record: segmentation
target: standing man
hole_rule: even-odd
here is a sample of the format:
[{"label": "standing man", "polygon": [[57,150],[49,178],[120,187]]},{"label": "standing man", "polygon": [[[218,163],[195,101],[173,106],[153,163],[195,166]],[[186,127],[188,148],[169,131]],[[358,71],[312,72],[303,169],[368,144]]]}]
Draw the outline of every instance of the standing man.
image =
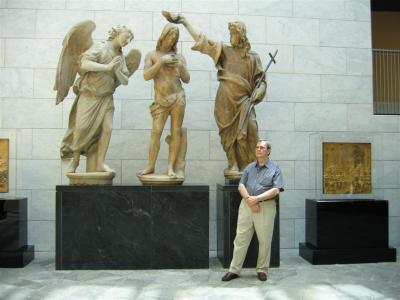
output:
[{"label": "standing man", "polygon": [[266,90],[266,83],[264,79],[256,90],[256,84],[261,80],[263,73],[261,61],[257,53],[251,51],[251,46],[247,38],[245,23],[239,21],[229,22],[228,27],[230,34],[230,45],[215,41],[200,33],[190,24],[182,14],[174,15],[168,12],[163,12],[164,16],[170,21],[184,26],[196,42],[192,49],[208,55],[212,58],[217,70],[219,85],[215,101],[214,114],[219,130],[220,139],[228,161],[228,166],[224,172],[225,178],[239,179],[242,171],[248,164],[254,160],[254,148],[258,140],[258,128],[254,106],[251,110],[250,115],[241,128],[241,121],[246,118],[245,106],[252,94],[252,102],[257,105],[264,98]]},{"label": "standing man", "polygon": [[283,189],[283,179],[281,171],[278,165],[269,159],[271,151],[271,144],[265,140],[259,140],[256,146],[255,154],[256,160],[248,165],[244,170],[239,185],[238,189],[242,197],[241,203],[239,209],[236,238],[235,237],[233,256],[229,270],[222,278],[222,281],[229,281],[238,277],[245,259],[248,248],[255,230],[257,235],[259,246],[256,270],[258,279],[262,281],[266,281],[270,261],[271,245],[276,209],[276,204],[275,199]]},{"label": "standing man", "polygon": [[155,170],[155,166],[160,147],[160,138],[169,115],[171,119],[171,139],[169,143],[169,150],[167,176],[172,177],[176,177],[175,165],[177,158],[181,141],[181,133],[186,103],[185,96],[181,81],[185,83],[189,83],[190,77],[186,67],[186,62],[183,56],[177,53],[177,45],[179,38],[179,31],[177,26],[168,23],[164,28],[159,39],[155,50],[148,53],[145,58],[144,75],[145,80],[154,80],[154,85],[155,101],[151,104],[150,109],[153,119],[150,144],[149,149],[149,160],[146,167],[139,175],[153,174]]}]

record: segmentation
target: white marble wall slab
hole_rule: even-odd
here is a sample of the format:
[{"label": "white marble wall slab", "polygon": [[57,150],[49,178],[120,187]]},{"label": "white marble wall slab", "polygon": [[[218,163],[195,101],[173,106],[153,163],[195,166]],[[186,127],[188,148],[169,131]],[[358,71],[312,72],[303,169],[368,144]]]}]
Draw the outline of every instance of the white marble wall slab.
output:
[{"label": "white marble wall slab", "polygon": [[4,67],[5,63],[5,39],[0,39],[0,67]]},{"label": "white marble wall slab", "polygon": [[353,49],[349,48],[348,50],[347,48],[347,74],[352,75],[364,75],[371,76],[372,74],[372,51],[369,49]]},{"label": "white marble wall slab", "polygon": [[52,68],[58,64],[58,57],[61,51],[61,40],[49,39],[7,39],[5,51],[5,64],[7,67],[28,68]]},{"label": "white marble wall slab", "polygon": [[39,9],[64,9],[65,7],[65,0],[14,0],[6,1],[8,0],[3,0],[1,1],[7,2],[7,7],[10,8],[16,8],[20,9],[24,8]]},{"label": "white marble wall slab", "polygon": [[190,81],[187,85],[183,83],[183,87],[185,91],[187,104],[189,106],[191,101],[208,100],[213,100],[210,95],[210,79],[209,72],[203,71],[190,71]]},{"label": "white marble wall slab", "polygon": [[275,74],[269,74],[267,81],[268,87],[267,92],[267,96],[268,101],[291,102],[319,102],[321,95],[321,80],[320,76],[309,74],[284,74],[279,73]]},{"label": "white marble wall slab", "polygon": [[383,197],[380,199],[388,200],[389,202],[389,216],[391,217],[396,216],[400,216],[400,196],[399,198],[400,193],[400,189],[396,188],[398,189],[385,189],[383,193]]},{"label": "white marble wall slab", "polygon": [[13,98],[24,97],[22,98],[28,97],[28,98],[33,96],[33,69],[26,69],[4,68],[0,68],[0,97],[8,97]]},{"label": "white marble wall slab", "polygon": [[271,159],[276,160],[307,160],[309,156],[309,132],[295,132],[273,131],[268,131],[268,139],[272,145]]},{"label": "white marble wall slab", "polygon": [[397,229],[400,228],[400,217],[396,216],[398,217],[390,217],[389,220],[389,245],[393,247],[399,247],[400,245],[400,231]]},{"label": "white marble wall slab", "polygon": [[329,75],[321,75],[321,99],[323,102],[338,103],[363,103],[371,105],[373,96],[372,91],[372,76],[351,76]]},{"label": "white marble wall slab", "polygon": [[295,243],[294,247],[297,248],[299,247],[299,243],[301,243],[305,242],[305,225],[306,219],[295,219]]},{"label": "white marble wall slab", "polygon": [[122,116],[122,129],[152,129],[152,119],[149,107],[153,101],[151,100],[122,100],[121,110]]},{"label": "white marble wall slab", "polygon": [[326,20],[320,20],[320,46],[342,47],[365,48],[371,48],[371,26],[370,22],[348,21]]},{"label": "white marble wall slab", "polygon": [[239,14],[250,15],[276,16],[283,17],[289,17],[293,15],[293,0],[239,0]]},{"label": "white marble wall slab", "polygon": [[331,104],[321,103],[317,105],[310,103],[305,103],[301,104],[296,104],[295,109],[295,129],[299,131],[312,131],[317,129],[323,131],[345,131],[347,128],[347,106],[343,104]]},{"label": "white marble wall slab", "polygon": [[41,251],[48,252],[55,251],[55,221],[28,221],[28,245],[35,245],[35,252],[43,252]]},{"label": "white marble wall slab", "polygon": [[303,161],[297,160],[299,161],[295,161],[294,172],[295,172],[295,176],[294,181],[295,179],[295,184],[294,189],[303,189],[301,190],[311,189],[312,187],[311,182],[310,184],[311,176],[310,172],[311,170],[310,161]]},{"label": "white marble wall slab", "polygon": [[32,132],[33,134],[33,129],[17,129],[16,146],[17,155],[18,159],[31,159],[32,157],[32,149],[33,145],[32,138],[33,140]]},{"label": "white marble wall slab", "polygon": [[62,122],[61,107],[54,105],[53,101],[49,100],[40,100],[8,99],[8,98],[3,101],[3,124],[4,128],[62,128]]},{"label": "white marble wall slab", "polygon": [[18,10],[12,9],[2,9],[0,12],[0,37],[5,38],[34,38],[35,34],[36,10],[19,9]]},{"label": "white marble wall slab", "polygon": [[373,109],[371,104],[348,104],[348,129],[351,131],[365,131],[388,132],[396,132],[398,124],[398,116],[394,116],[376,115],[373,114]]},{"label": "white marble wall slab", "polygon": [[55,219],[56,203],[55,198],[56,190],[32,190],[31,205],[31,215],[30,220],[35,221],[54,221]]},{"label": "white marble wall slab", "polygon": [[[133,12],[121,11],[107,10],[105,11],[95,11],[95,22],[97,26],[95,33],[95,37],[99,39],[106,39],[108,30],[113,26],[120,24],[126,25],[128,27],[133,31],[135,36],[135,40],[152,40],[152,30],[148,30],[152,28],[152,12]],[[113,2],[112,0],[108,2]]]},{"label": "white marble wall slab", "polygon": [[266,23],[267,29],[267,43],[272,44],[300,45],[315,46],[319,46],[319,21],[315,19],[297,18],[268,17],[267,17]]},{"label": "white marble wall slab", "polygon": [[85,1],[73,0],[66,0],[66,7],[67,9],[78,10],[113,10],[115,11],[124,9],[124,0],[89,0]]},{"label": "white marble wall slab", "polygon": [[86,20],[94,20],[95,15],[93,11],[84,11],[52,10],[37,10],[36,29],[36,38],[55,38],[62,39],[66,36],[67,32],[71,29],[73,25]]},{"label": "white marble wall slab", "polygon": [[182,12],[198,13],[202,13],[219,14],[223,15],[224,14],[234,14],[238,13],[238,1],[222,0],[213,0],[215,1],[207,0],[200,1],[194,0],[183,0],[182,3]]},{"label": "white marble wall slab", "polygon": [[295,46],[294,49],[294,69],[296,73],[317,74],[346,74],[346,49],[342,48],[330,47],[311,47]]},{"label": "white marble wall slab", "polygon": [[64,129],[33,129],[32,138],[32,159],[60,159],[60,147],[65,131]]},{"label": "white marble wall slab", "polygon": [[61,162],[58,160],[48,160],[18,160],[17,167],[17,189],[30,189],[34,190],[47,189],[54,189],[55,185],[61,184]]},{"label": "white marble wall slab", "polygon": [[201,161],[199,160],[208,161],[210,158],[210,142],[209,131],[192,131],[187,131],[187,151],[186,160],[196,160]]},{"label": "white marble wall slab", "polygon": [[295,233],[295,228],[294,223],[295,219],[282,219],[281,217],[280,222],[280,248],[282,249],[289,248],[293,248],[295,247],[294,243]]},{"label": "white marble wall slab", "polygon": [[210,22],[210,27],[212,31],[212,35],[209,36],[218,41],[230,42],[230,36],[228,27],[228,23],[234,21],[241,21],[245,23],[247,34],[250,44],[257,43],[266,43],[266,26],[265,24],[266,20],[264,16],[230,15],[211,15]]},{"label": "white marble wall slab", "polygon": [[400,135],[399,131],[394,133],[385,133],[379,136],[383,136],[382,140],[381,149],[382,151],[380,159],[384,160],[398,160],[400,155]]},{"label": "white marble wall slab", "polygon": [[370,22],[371,18],[371,11],[370,0],[346,0],[344,1],[345,9],[345,18],[350,19],[348,20],[363,21]]},{"label": "white marble wall slab", "polygon": [[34,98],[40,98],[44,99],[45,98],[54,99],[54,105],[55,103],[56,93],[53,89],[55,81],[56,73],[56,69],[54,68],[50,68],[52,69],[36,69],[34,70],[33,81],[34,79],[33,88],[34,88],[33,95]]},{"label": "white marble wall slab", "polygon": [[293,13],[295,17],[309,18],[328,19],[344,19],[344,0],[326,0],[322,1],[314,0],[297,0],[293,2]]},{"label": "white marble wall slab", "polygon": [[290,103],[274,102],[264,101],[256,106],[257,120],[259,127],[267,130],[288,131],[294,131],[294,103]]},{"label": "white marble wall slab", "polygon": [[168,1],[156,0],[125,0],[125,10],[142,11],[153,11],[158,14],[161,10],[165,10],[169,11],[176,12],[180,11],[181,7],[181,4],[182,0],[172,0]]},{"label": "white marble wall slab", "polygon": [[220,137],[218,133],[218,131],[210,131],[210,160],[226,160],[226,155],[224,151],[220,141]]},{"label": "white marble wall slab", "polygon": [[274,160],[279,166],[281,170],[284,177],[284,183],[285,189],[289,190],[294,189],[295,183],[294,185],[295,177],[295,162],[293,161],[278,161]]}]

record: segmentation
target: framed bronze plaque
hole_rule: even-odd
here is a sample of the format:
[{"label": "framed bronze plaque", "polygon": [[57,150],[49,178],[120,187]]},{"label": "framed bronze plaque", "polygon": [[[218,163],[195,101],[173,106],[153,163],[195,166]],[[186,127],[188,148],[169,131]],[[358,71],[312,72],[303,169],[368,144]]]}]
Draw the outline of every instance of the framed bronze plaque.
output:
[{"label": "framed bronze plaque", "polygon": [[371,193],[372,189],[371,182],[371,143],[323,143],[323,194],[350,194]]},{"label": "framed bronze plaque", "polygon": [[9,140],[7,139],[0,139],[0,192],[8,192],[8,188],[9,182],[8,177],[9,179]]}]

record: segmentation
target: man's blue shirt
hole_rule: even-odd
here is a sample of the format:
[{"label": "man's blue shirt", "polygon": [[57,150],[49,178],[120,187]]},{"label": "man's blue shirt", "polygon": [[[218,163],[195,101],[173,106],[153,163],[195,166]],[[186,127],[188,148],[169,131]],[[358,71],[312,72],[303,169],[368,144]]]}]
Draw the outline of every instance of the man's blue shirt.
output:
[{"label": "man's blue shirt", "polygon": [[250,196],[255,196],[259,195],[272,188],[277,188],[281,191],[285,190],[284,189],[283,182],[283,176],[281,171],[278,165],[274,162],[268,159],[265,166],[259,166],[257,160],[251,163],[244,169],[243,174],[241,178],[240,183],[244,184]]}]

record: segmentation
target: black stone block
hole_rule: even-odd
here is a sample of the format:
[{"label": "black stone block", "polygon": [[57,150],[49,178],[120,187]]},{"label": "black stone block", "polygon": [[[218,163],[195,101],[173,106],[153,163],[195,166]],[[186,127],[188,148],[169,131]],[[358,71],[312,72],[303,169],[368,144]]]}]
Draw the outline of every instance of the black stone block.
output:
[{"label": "black stone block", "polygon": [[1,198],[0,201],[0,267],[23,267],[31,261],[34,257],[34,247],[27,244],[27,198],[5,199]]},{"label": "black stone block", "polygon": [[329,249],[317,248],[309,244],[303,243],[299,243],[299,255],[314,265],[333,264],[367,263],[386,262],[396,262],[396,249],[391,247],[385,248],[361,248],[355,249],[349,248],[333,249]]},{"label": "black stone block", "polygon": [[[239,205],[240,207],[241,197],[238,191],[238,185],[218,185],[217,186],[217,255],[224,268],[228,268],[230,264],[233,254],[233,244],[236,234],[236,230]],[[277,201],[277,206],[271,249],[270,267],[280,267],[279,213],[279,199]],[[258,252],[258,243],[256,235],[255,233],[254,235],[248,249],[246,258],[243,267],[248,268],[252,268],[256,267]]]},{"label": "black stone block", "polygon": [[168,187],[146,186],[57,186],[56,227],[56,269],[151,269],[174,268],[208,268],[208,249],[209,239],[208,235],[209,191],[208,186],[174,186]]},{"label": "black stone block", "polygon": [[314,264],[352,263],[396,261],[396,249],[388,247],[388,201],[384,200],[366,199],[330,199],[324,200],[306,199],[306,243],[300,243],[299,248],[299,255]]},{"label": "black stone block", "polygon": [[24,267],[31,262],[34,258],[34,246],[30,245],[27,245],[15,250],[10,251],[0,250],[0,267],[3,268],[20,268]]}]

